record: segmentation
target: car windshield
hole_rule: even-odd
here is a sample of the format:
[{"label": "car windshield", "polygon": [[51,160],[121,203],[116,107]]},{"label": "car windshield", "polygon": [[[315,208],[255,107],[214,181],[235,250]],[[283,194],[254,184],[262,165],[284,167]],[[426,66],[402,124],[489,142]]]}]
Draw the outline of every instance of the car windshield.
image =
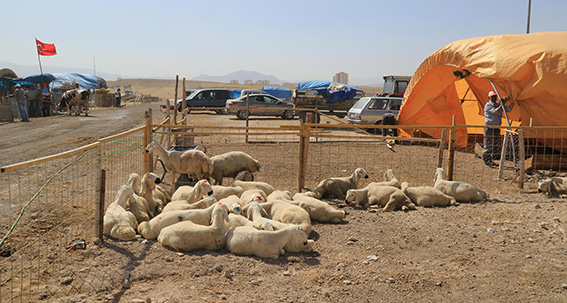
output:
[{"label": "car windshield", "polygon": [[355,103],[352,107],[352,109],[362,109],[367,102],[369,98],[361,98],[360,100]]}]

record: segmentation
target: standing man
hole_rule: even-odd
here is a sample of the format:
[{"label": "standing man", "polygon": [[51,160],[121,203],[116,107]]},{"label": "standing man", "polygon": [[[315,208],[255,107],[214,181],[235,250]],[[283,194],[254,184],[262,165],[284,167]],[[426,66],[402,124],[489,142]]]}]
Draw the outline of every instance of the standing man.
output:
[{"label": "standing man", "polygon": [[[484,128],[484,145],[482,157],[485,166],[490,167],[496,166],[493,160],[499,157],[501,151],[500,130],[499,128]],[[510,98],[503,98],[500,103],[497,95],[494,91],[490,91],[488,95],[489,99],[484,108],[485,126],[501,126],[503,104],[505,112],[510,112],[514,104],[505,107],[504,103]]]},{"label": "standing man", "polygon": [[117,90],[115,92],[116,107],[121,107],[121,95],[120,88],[117,88]]},{"label": "standing man", "polygon": [[20,113],[21,121],[24,122],[29,122],[29,118],[26,109],[26,100],[25,91],[22,89],[20,84],[16,84],[15,86],[16,88],[14,92],[14,97],[18,105],[18,108]]}]

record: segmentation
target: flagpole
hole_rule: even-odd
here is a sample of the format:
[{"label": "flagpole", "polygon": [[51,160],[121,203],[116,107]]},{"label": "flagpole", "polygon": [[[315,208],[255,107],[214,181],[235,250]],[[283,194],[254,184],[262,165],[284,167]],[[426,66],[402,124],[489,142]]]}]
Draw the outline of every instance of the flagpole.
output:
[{"label": "flagpole", "polygon": [[42,67],[40,57],[39,50],[37,44],[37,38],[35,38],[36,42],[36,49],[38,57],[39,65],[40,69],[41,81],[41,85],[40,89],[42,95],[43,92],[43,83],[44,85],[43,76]]}]

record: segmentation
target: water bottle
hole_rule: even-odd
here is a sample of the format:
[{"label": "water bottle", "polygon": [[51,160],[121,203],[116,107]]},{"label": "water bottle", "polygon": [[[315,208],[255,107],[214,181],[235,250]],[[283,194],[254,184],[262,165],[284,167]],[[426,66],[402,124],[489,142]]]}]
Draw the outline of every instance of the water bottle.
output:
[{"label": "water bottle", "polygon": [[82,241],[78,241],[76,244],[77,249],[86,249],[86,242]]}]

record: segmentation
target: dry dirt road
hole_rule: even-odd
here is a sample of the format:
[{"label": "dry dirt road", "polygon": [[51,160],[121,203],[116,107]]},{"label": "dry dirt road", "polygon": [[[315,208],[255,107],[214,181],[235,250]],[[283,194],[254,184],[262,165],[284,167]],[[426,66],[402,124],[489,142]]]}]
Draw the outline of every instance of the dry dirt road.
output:
[{"label": "dry dirt road", "polygon": [[[85,267],[90,277],[110,277],[117,280],[117,286],[97,291],[89,290],[63,298],[44,291],[32,299],[39,301],[90,302],[368,302],[567,302],[567,206],[562,199],[549,199],[535,193],[523,193],[518,195],[502,196],[488,202],[472,204],[464,203],[457,207],[441,208],[420,208],[416,211],[384,213],[346,207],[348,214],[343,224],[314,224],[310,237],[316,241],[313,253],[287,254],[275,260],[233,255],[225,249],[216,252],[200,251],[185,253],[166,249],[155,241],[118,242],[109,239],[101,246],[89,245],[87,250],[77,251],[64,260],[74,269]],[[49,118],[33,119],[31,123],[21,123],[1,125],[2,164],[12,163],[50,154],[88,143],[97,138],[107,136],[142,124],[146,106],[94,110],[91,118],[59,116]],[[219,123],[243,123],[224,116],[204,115],[200,118]],[[123,289],[119,283],[123,273],[129,273],[131,286]],[[54,279],[52,289],[67,287]],[[277,183],[283,176],[270,174],[270,180]],[[331,204],[342,206],[341,201],[331,200]],[[330,175],[337,172],[325,171]]]}]

